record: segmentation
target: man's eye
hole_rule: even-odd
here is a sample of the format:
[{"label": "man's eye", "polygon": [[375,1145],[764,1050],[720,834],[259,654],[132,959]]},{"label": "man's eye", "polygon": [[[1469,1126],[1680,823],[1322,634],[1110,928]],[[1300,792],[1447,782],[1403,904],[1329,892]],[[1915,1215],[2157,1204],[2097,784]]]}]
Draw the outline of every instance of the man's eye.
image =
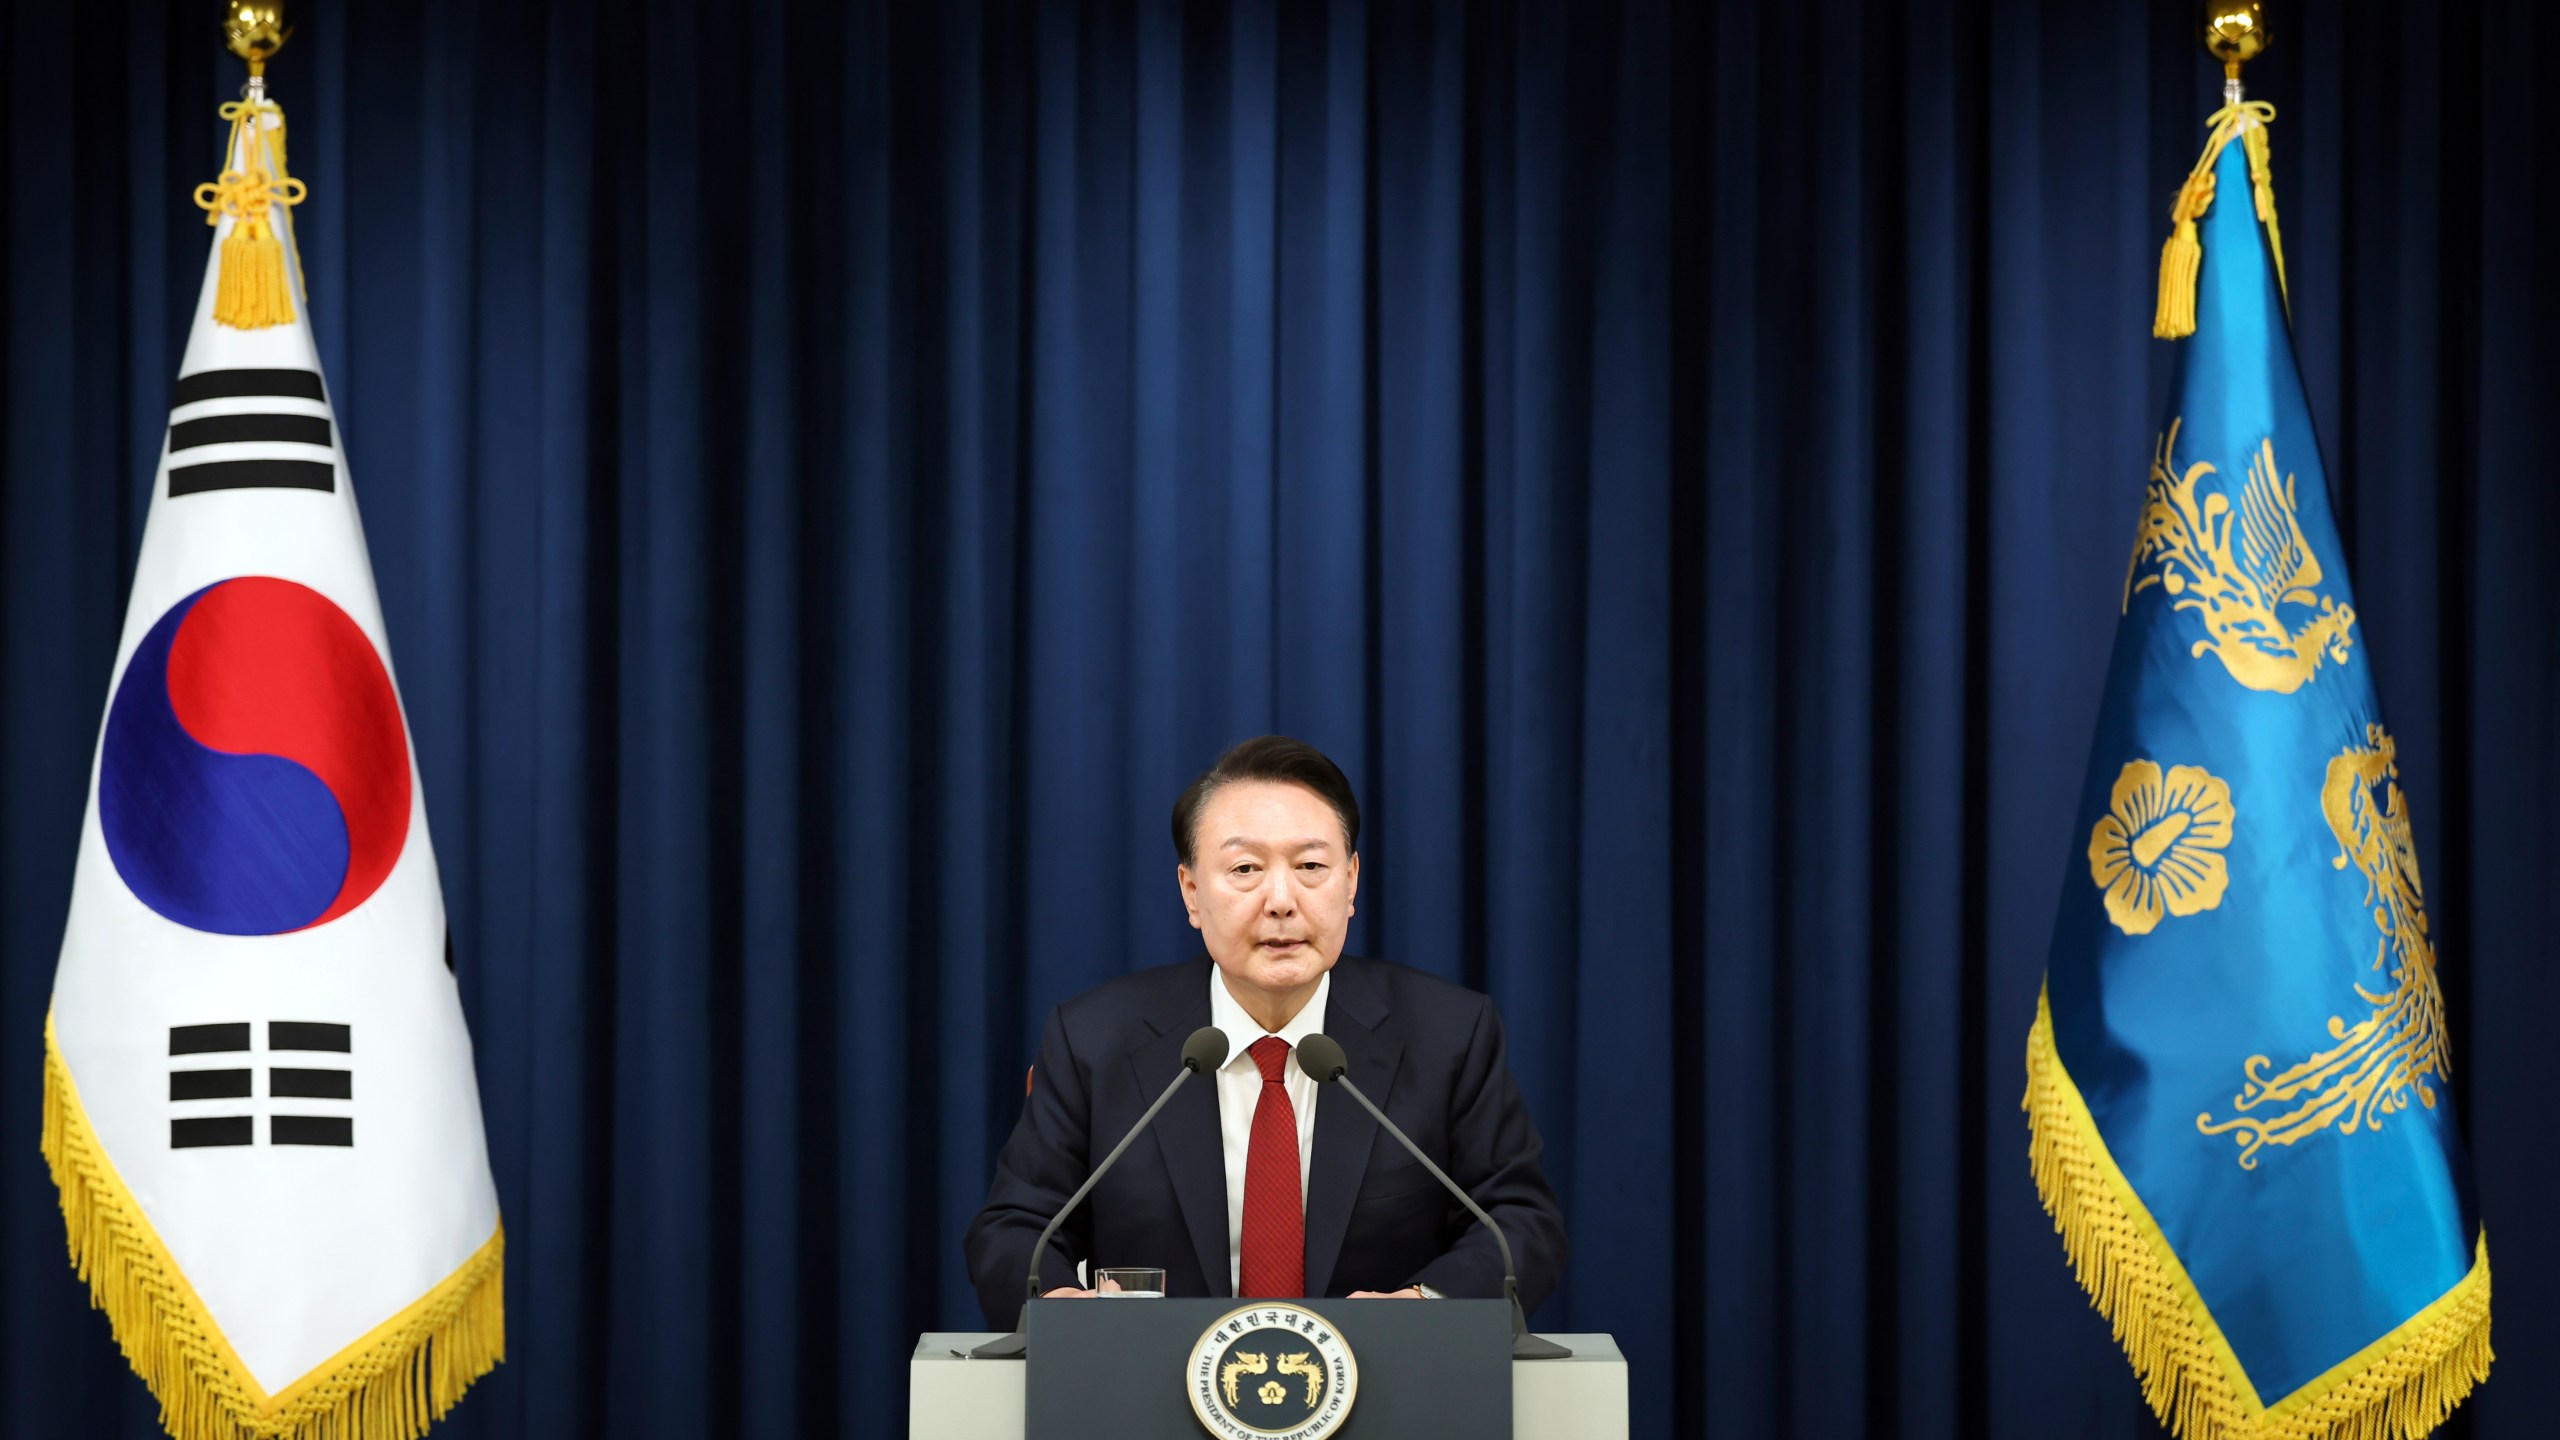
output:
[{"label": "man's eye", "polygon": [[1303,872],[1313,873],[1322,871],[1327,868],[1322,864],[1317,862],[1302,862],[1298,868]]},{"label": "man's eye", "polygon": [[1260,867],[1251,863],[1236,865],[1230,873],[1240,876],[1248,876],[1258,871]]}]

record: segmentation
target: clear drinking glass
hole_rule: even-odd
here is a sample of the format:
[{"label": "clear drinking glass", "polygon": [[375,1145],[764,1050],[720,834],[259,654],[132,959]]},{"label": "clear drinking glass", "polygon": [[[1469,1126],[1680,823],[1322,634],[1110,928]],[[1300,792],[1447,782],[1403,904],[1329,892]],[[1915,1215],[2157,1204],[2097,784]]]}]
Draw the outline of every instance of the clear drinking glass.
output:
[{"label": "clear drinking glass", "polygon": [[1164,1298],[1167,1272],[1160,1268],[1123,1268],[1098,1268],[1093,1275],[1093,1289],[1104,1298]]}]

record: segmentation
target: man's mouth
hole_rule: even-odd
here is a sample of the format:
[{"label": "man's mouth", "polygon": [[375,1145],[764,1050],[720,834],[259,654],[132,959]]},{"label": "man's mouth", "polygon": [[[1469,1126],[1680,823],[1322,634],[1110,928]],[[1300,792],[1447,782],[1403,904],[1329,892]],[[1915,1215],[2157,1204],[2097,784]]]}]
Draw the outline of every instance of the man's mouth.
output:
[{"label": "man's mouth", "polygon": [[1260,948],[1276,951],[1285,951],[1301,947],[1305,941],[1298,939],[1276,938],[1259,941]]}]

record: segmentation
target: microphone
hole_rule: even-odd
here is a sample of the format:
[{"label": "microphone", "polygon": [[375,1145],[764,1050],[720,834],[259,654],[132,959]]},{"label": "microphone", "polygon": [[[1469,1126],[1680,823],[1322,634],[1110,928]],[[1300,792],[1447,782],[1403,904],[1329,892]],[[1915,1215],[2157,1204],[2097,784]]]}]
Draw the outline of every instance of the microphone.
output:
[{"label": "microphone", "polygon": [[1048,1223],[1033,1246],[1026,1282],[1026,1314],[1013,1333],[976,1347],[970,1354],[976,1358],[1021,1358],[1027,1349],[1027,1304],[1040,1296],[1040,1263],[1046,1247],[1064,1220],[1074,1211],[1185,1081],[1196,1073],[1215,1072],[1226,1060],[1230,1046],[1224,1032],[1213,1025],[1194,1030],[1182,1046],[1180,1071]]},{"label": "microphone", "polygon": [[1494,1237],[1503,1262],[1505,1293],[1510,1306],[1514,1336],[1513,1359],[1569,1358],[1570,1349],[1528,1332],[1518,1292],[1518,1282],[1512,1253],[1503,1232],[1490,1215],[1349,1079],[1347,1059],[1339,1043],[1322,1034],[1309,1034],[1301,1040],[1295,1050],[1302,1070],[1319,1084],[1334,1085],[1347,1092],[1479,1221]]}]

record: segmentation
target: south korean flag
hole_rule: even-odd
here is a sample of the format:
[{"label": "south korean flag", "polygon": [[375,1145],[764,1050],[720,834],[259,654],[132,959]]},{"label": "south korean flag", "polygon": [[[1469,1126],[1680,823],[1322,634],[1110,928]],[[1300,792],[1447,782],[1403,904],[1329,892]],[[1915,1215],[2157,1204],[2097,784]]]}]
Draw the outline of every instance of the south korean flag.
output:
[{"label": "south korean flag", "polygon": [[288,216],[302,189],[284,173],[280,114],[256,98],[234,106],[230,169],[198,195],[215,222],[214,244],[180,374],[103,717],[46,1038],[44,1149],[60,1192],[75,1263],[179,1440],[415,1437],[503,1356],[502,1234],[423,800],[344,452],[308,325]]}]

